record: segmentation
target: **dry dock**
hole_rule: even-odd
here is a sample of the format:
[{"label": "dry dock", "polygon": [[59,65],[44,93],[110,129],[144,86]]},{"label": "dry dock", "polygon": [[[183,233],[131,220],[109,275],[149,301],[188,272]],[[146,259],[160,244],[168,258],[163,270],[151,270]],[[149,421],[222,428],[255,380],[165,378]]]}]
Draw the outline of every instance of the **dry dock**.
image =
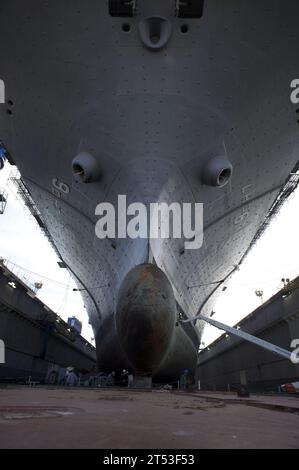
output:
[{"label": "dry dock", "polygon": [[9,387],[0,389],[0,448],[80,448],[137,449],[141,448],[174,449],[179,448],[190,449],[213,448],[299,448],[299,398],[291,396],[253,396],[249,399],[241,399],[232,394],[196,393],[189,394],[153,391],[143,392],[124,390],[74,389]]}]

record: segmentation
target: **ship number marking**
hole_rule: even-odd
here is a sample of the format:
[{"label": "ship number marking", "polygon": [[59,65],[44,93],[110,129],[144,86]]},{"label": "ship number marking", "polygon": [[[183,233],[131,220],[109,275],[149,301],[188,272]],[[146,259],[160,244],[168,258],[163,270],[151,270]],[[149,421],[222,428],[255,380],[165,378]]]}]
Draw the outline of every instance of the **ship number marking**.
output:
[{"label": "ship number marking", "polygon": [[69,186],[65,183],[61,181],[56,178],[55,177],[52,181],[53,190],[53,194],[60,198],[61,194],[61,193],[68,194],[69,194],[70,190]]},{"label": "ship number marking", "polygon": [[[242,201],[245,203],[250,200],[252,196],[251,191],[252,184],[247,184],[249,185],[244,186],[241,191],[242,195]],[[234,224],[237,225],[241,223],[243,221],[248,217],[250,212],[248,207],[243,207],[242,212],[242,214],[238,215],[234,220]]]}]

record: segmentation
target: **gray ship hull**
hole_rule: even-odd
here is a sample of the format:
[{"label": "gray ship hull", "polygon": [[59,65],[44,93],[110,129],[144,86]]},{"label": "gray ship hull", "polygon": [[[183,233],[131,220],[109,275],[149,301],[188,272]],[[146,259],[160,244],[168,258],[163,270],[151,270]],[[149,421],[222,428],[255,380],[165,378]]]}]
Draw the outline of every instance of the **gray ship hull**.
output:
[{"label": "gray ship hull", "polygon": [[[298,117],[290,100],[290,83],[298,74],[298,28],[299,4],[294,0],[255,1],[249,0],[206,1],[201,18],[176,18],[173,0],[157,1],[139,0],[135,16],[128,18],[109,15],[107,1],[37,1],[3,0],[0,6],[1,23],[0,38],[1,78],[5,81],[7,102],[0,110],[1,138],[18,168],[54,245],[80,287],[95,335],[100,369],[111,370],[130,366],[116,330],[115,315],[119,290],[127,274],[138,265],[152,260],[165,274],[173,289],[177,312],[189,317],[199,314],[210,315],[217,296],[230,276],[239,266],[250,243],[298,159]],[[118,194],[126,194],[128,203],[139,201],[147,205],[153,202],[204,203],[204,243],[200,250],[184,250],[184,239],[98,239],[95,234],[95,206],[102,201],[116,204]],[[178,377],[183,368],[194,369],[203,326],[201,321],[186,331],[176,325],[168,349],[154,373],[168,379]],[[205,178],[205,168],[218,157],[232,165],[233,174],[223,186]],[[89,183],[79,182],[74,173],[73,159],[83,152],[93,156],[96,166]],[[144,25],[159,17],[162,26],[160,39],[153,38]]]}]

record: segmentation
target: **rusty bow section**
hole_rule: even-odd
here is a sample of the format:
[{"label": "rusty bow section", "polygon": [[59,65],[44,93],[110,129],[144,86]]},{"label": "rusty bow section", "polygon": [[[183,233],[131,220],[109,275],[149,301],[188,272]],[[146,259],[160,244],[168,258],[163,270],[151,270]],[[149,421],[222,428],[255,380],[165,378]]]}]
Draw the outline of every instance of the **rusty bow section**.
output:
[{"label": "rusty bow section", "polygon": [[117,309],[115,317],[117,330],[121,344],[128,358],[135,370],[147,374],[151,374],[159,367],[169,348],[174,332],[176,305],[172,288],[165,274],[157,267],[151,264],[141,264],[132,269],[125,278],[119,292]]}]

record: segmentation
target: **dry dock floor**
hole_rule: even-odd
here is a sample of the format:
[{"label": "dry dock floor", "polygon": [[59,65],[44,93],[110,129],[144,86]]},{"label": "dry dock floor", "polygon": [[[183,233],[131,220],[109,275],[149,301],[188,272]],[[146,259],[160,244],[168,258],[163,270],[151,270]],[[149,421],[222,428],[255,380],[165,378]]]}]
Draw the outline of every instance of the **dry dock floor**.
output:
[{"label": "dry dock floor", "polygon": [[237,398],[234,394],[208,393],[179,393],[152,391],[142,392],[123,389],[70,389],[41,387],[37,388],[14,387],[0,387],[0,448],[77,448],[136,449],[140,448],[157,449],[236,448],[299,448],[299,398],[294,397],[252,396],[248,399]]}]

